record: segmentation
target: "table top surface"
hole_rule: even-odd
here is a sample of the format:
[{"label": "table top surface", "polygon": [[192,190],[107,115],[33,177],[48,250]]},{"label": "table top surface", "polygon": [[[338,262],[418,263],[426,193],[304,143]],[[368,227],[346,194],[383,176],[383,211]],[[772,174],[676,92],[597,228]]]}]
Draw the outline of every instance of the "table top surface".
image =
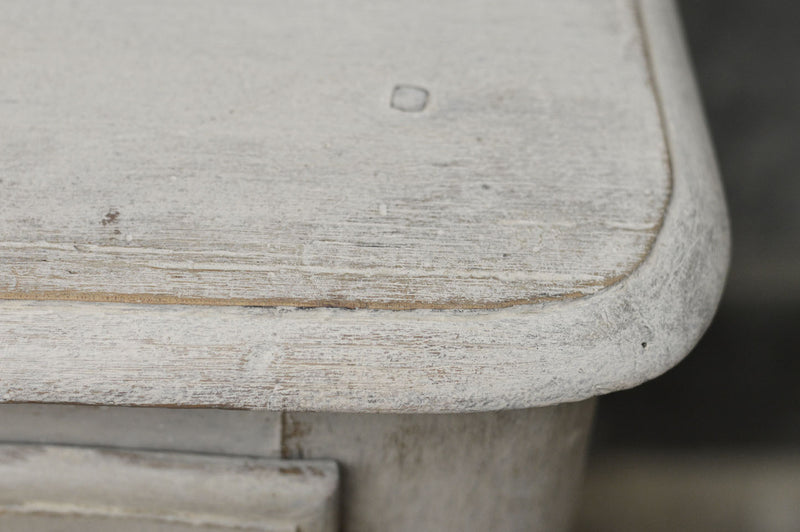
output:
[{"label": "table top surface", "polygon": [[[555,401],[559,393],[518,389],[526,401],[467,398],[437,403],[425,388],[394,402],[377,390],[388,381],[367,374],[347,391],[326,392],[341,368],[374,368],[392,382],[394,358],[370,359],[379,346],[437,367],[442,381],[463,388],[466,379],[450,356],[472,363],[499,363],[499,352],[550,353],[561,373],[576,363],[570,353],[591,350],[589,337],[548,330],[547,308],[593,298],[623,284],[652,259],[678,179],[668,138],[670,113],[656,79],[659,62],[671,77],[692,79],[683,63],[669,8],[640,6],[638,2],[441,1],[410,6],[402,1],[292,2],[35,2],[7,1],[0,25],[0,298],[6,313],[0,334],[9,343],[4,354],[25,366],[71,344],[89,366],[65,360],[53,392],[30,392],[29,376],[8,389],[5,399],[258,407],[399,410],[480,409]],[[142,370],[155,359],[177,373],[202,360],[219,369],[218,380],[247,354],[270,359],[271,382],[258,400],[258,379],[221,400],[212,391],[157,392]],[[477,331],[501,320],[503,309],[535,316],[520,337],[494,331],[505,339],[490,354],[488,338],[440,343],[453,324],[424,332],[406,327],[428,310],[427,324],[470,316]],[[72,374],[98,364],[120,372],[120,380],[94,395]],[[665,26],[662,45],[650,43],[644,25]],[[309,360],[327,360],[328,373],[316,375]],[[46,321],[52,316],[50,332],[30,329],[32,320]],[[568,305],[581,324],[597,318]],[[582,397],[605,389],[603,384],[584,384]],[[310,359],[295,364],[306,338]],[[301,308],[320,311],[312,320],[300,317]],[[717,186],[712,162],[705,181]],[[722,227],[723,212],[706,225]],[[317,338],[307,330],[331,325]],[[108,352],[122,352],[121,367]],[[609,322],[629,320],[622,311]],[[335,309],[356,309],[353,317]]]},{"label": "table top surface", "polygon": [[189,7],[181,2],[69,3],[11,2],[2,21],[1,165],[0,262],[0,298],[358,308],[492,308],[592,294],[628,275],[646,257],[662,220],[671,189],[666,147],[636,15],[628,4],[504,2],[500,5],[474,2],[431,2],[408,9],[402,2],[298,3],[209,2]]}]

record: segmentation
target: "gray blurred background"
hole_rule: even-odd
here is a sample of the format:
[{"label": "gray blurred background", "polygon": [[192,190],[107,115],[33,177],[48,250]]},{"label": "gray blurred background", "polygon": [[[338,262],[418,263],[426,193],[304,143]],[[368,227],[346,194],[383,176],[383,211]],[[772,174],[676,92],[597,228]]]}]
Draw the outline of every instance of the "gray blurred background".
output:
[{"label": "gray blurred background", "polygon": [[682,530],[800,532],[800,291],[800,10],[798,0],[679,0],[679,4],[723,178],[733,226],[733,255],[727,287],[716,319],[692,354],[680,365],[662,377],[633,390],[613,394],[600,400],[583,505],[576,528],[581,532]]}]

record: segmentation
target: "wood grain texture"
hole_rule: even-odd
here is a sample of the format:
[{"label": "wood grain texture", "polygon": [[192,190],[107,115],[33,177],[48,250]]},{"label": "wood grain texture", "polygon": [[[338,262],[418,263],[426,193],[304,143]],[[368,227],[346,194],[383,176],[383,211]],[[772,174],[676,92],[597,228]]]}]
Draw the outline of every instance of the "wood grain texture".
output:
[{"label": "wood grain texture", "polygon": [[[431,2],[409,9],[404,1],[286,2],[70,2],[6,1],[0,25],[0,227],[0,298],[151,303],[407,309],[416,308],[491,308],[590,295],[628,275],[646,257],[660,225],[671,188],[666,148],[633,2],[483,0]],[[422,112],[405,113],[389,105],[396,85],[422,86],[430,95]]]},{"label": "wood grain texture", "polygon": [[[661,109],[673,176],[672,194],[662,224],[648,256],[630,274],[591,296],[491,310],[359,310],[283,307],[268,308],[88,303],[61,301],[2,301],[0,307],[0,398],[6,402],[71,402],[87,404],[204,406],[271,409],[394,412],[452,412],[520,408],[576,400],[635,385],[664,372],[687,354],[711,320],[721,293],[728,262],[729,230],[721,188],[674,8],[670,2],[641,1],[640,21]],[[570,158],[576,195],[580,190],[579,170],[603,163],[602,152],[582,160],[579,155],[584,144],[565,143],[550,155]],[[628,32],[636,36],[628,4],[585,3],[579,4],[589,12],[618,6]],[[577,95],[563,110],[568,117],[572,104],[595,93],[594,85],[564,85],[565,94]],[[617,100],[623,108],[596,106],[591,109],[609,119],[627,110],[628,96]],[[637,176],[644,180],[663,174],[660,147],[645,158],[659,170]],[[496,225],[486,249],[503,242],[502,230]],[[104,209],[85,215],[101,229]],[[43,195],[45,205],[59,212],[54,195]],[[658,123],[654,112],[636,115],[644,121]],[[571,205],[563,217],[578,217],[582,211]],[[584,68],[602,70],[606,67],[586,60]],[[639,57],[641,47],[630,47],[631,57]],[[539,7],[560,12],[555,2]],[[424,113],[404,113],[403,118],[421,117]],[[657,134],[646,145],[660,146]],[[587,138],[602,136],[595,127]],[[559,32],[545,33],[558,42]],[[547,147],[551,136],[538,139]],[[664,187],[647,188],[658,194]]]},{"label": "wood grain texture", "polygon": [[100,450],[53,446],[0,444],[0,526],[4,531],[63,530],[154,530],[168,532],[199,530],[244,530],[256,532],[332,532],[338,529],[338,467],[330,460],[297,461],[239,458],[187,454]]}]

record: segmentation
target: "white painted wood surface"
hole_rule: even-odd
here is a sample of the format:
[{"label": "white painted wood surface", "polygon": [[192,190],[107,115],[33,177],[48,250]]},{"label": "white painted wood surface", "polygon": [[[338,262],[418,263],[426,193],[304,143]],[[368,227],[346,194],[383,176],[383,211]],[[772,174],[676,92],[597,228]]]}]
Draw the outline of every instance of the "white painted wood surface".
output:
[{"label": "white painted wood surface", "polygon": [[[174,451],[279,457],[292,460],[335,460],[340,469],[340,509],[342,530],[349,532],[412,532],[433,530],[439,532],[498,532],[524,530],[566,531],[578,495],[584,456],[595,400],[522,410],[460,414],[393,414],[279,413],[241,410],[108,407],[65,405],[0,405],[0,442],[70,445],[129,450],[134,447]],[[152,523],[132,522],[133,530],[160,530]],[[90,530],[82,518],[71,518],[75,530]],[[105,530],[128,531],[115,523],[106,525]],[[103,531],[103,519],[95,526]],[[53,522],[55,517],[42,517]],[[23,516],[30,523],[31,515]]]},{"label": "white painted wood surface", "polygon": [[336,464],[330,460],[297,461],[223,457],[204,455],[101,450],[37,445],[0,445],[0,529],[5,531],[86,530],[156,530],[166,532],[197,530],[240,530],[267,532],[332,532],[338,529],[338,470]]},{"label": "white painted wood surface", "polygon": [[[0,405],[0,442],[52,444],[129,450],[135,447],[173,451],[280,457],[287,459],[276,464],[334,459],[340,468],[339,483],[341,525],[344,532],[413,532],[430,530],[440,532],[543,530],[550,532],[566,531],[579,491],[583,462],[595,400],[522,410],[460,414],[396,414],[278,413],[239,410],[106,407],[62,405]],[[85,523],[73,517],[74,529],[83,531]],[[159,530],[149,521],[142,525],[137,530]],[[104,530],[126,530],[115,523]]]},{"label": "white painted wood surface", "polygon": [[0,404],[0,443],[30,443],[74,445],[87,447],[120,448],[158,451],[162,450],[227,455],[253,456],[275,458],[281,458],[282,432],[281,413],[259,410],[185,409],[93,406],[52,404]]},{"label": "white painted wood surface", "polygon": [[[389,308],[487,308],[591,294],[627,275],[648,253],[670,194],[664,141],[636,16],[631,2],[453,0],[408,6],[404,1],[351,0],[333,5],[324,0],[249,2],[53,2],[21,0],[4,3],[0,34],[2,172],[0,222],[0,293],[3,298]],[[401,112],[389,105],[395,86],[417,84],[430,93],[422,113]]]},{"label": "white painted wood surface", "polygon": [[[638,384],[663,372],[687,354],[713,317],[728,261],[728,226],[721,189],[673,5],[658,1],[604,3],[575,1],[494,5],[434,3],[409,11],[394,4],[338,6],[303,19],[314,34],[294,33],[293,49],[309,62],[290,63],[278,48],[265,53],[271,23],[235,7],[224,13],[187,7],[180,25],[152,15],[172,7],[126,7],[121,17],[98,8],[73,28],[69,12],[36,11],[37,4],[11,4],[4,19],[2,64],[15,74],[3,88],[1,252],[3,297],[125,300],[117,305],[66,301],[3,301],[0,305],[0,395],[3,401],[396,412],[448,412],[517,408],[571,401]],[[395,83],[421,84],[431,92],[423,111],[410,114],[388,106]],[[214,20],[205,55],[174,44]],[[319,26],[331,16],[357,36],[336,38]],[[133,301],[222,303],[289,306],[144,305]],[[276,64],[286,76],[273,96],[265,69]],[[303,7],[283,11],[287,32],[299,24]],[[311,306],[422,308],[406,311],[296,307]],[[239,42],[249,52],[226,61]],[[144,16],[150,25],[145,33],[133,32]],[[125,55],[104,55],[103,43]],[[318,125],[293,119],[318,115]],[[233,102],[233,115],[217,116]],[[136,73],[153,72],[147,84]]]},{"label": "white painted wood surface", "polygon": [[520,410],[463,414],[380,414],[290,413],[285,416],[283,455],[293,458],[335,458],[342,469],[341,491],[343,531],[351,532],[409,532],[426,531],[449,532],[505,532],[530,531],[567,532],[580,491],[585,454],[595,402],[592,398],[582,402]]}]

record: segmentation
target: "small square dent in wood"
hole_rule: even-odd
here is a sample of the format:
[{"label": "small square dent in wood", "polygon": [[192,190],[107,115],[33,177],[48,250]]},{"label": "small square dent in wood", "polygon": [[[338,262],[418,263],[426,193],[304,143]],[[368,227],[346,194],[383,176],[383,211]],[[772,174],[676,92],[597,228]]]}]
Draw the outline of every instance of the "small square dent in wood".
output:
[{"label": "small square dent in wood", "polygon": [[426,108],[429,97],[429,91],[421,87],[410,85],[405,85],[401,84],[394,87],[391,100],[391,107],[404,112],[421,112]]}]

